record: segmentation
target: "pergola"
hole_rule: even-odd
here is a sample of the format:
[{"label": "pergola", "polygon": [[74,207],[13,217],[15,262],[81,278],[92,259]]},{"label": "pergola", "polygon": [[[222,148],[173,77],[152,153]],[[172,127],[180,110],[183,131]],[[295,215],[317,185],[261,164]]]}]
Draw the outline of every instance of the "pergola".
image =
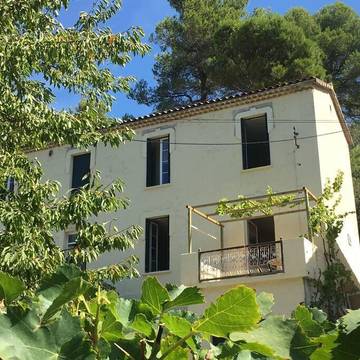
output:
[{"label": "pergola", "polygon": [[[192,253],[193,224],[193,215],[196,215],[218,226],[220,233],[220,248],[224,248],[223,229],[226,223],[241,221],[246,221],[268,217],[268,214],[258,215],[243,217],[239,217],[221,220],[219,218],[220,215],[216,212],[205,213],[201,209],[218,206],[220,202],[209,203],[196,205],[187,205],[188,213],[188,253]],[[309,240],[312,241],[312,231],[309,225],[310,207],[310,202],[314,202],[318,201],[316,197],[308,188],[304,187],[300,189],[274,193],[270,195],[273,197],[288,195],[293,195],[294,197],[292,200],[286,203],[286,207],[291,207],[303,205],[305,206],[295,209],[275,212],[270,215],[272,216],[281,216],[296,213],[305,212],[308,225],[308,232]],[[248,197],[223,201],[227,204],[232,204],[255,200],[260,202],[267,199],[269,195],[260,195],[258,196]],[[252,208],[256,211],[256,207]]]},{"label": "pergola", "polygon": [[[188,213],[188,253],[193,253],[193,230],[199,231],[217,240],[217,237],[210,235],[193,225],[193,217],[197,216],[217,226],[219,230],[219,234],[220,244],[218,249],[203,251],[199,250],[199,281],[225,278],[239,276],[273,272],[275,271],[280,272],[284,272],[282,241],[268,242],[255,245],[245,245],[228,248],[224,248],[224,228],[227,223],[252,220],[298,213],[305,213],[306,217],[308,232],[307,236],[309,241],[313,242],[313,236],[309,221],[311,202],[316,202],[318,198],[308,189],[305,187],[299,189],[257,196],[221,201],[224,204],[239,204],[242,202],[252,202],[256,205],[245,208],[248,210],[253,210],[254,216],[221,216],[215,209],[219,204],[219,202],[208,203],[197,205],[187,205]],[[267,201],[270,195],[273,199],[279,197],[289,196],[290,200],[286,201],[283,205],[275,205],[276,211],[272,211],[271,214],[266,213],[261,213],[261,204]],[[242,262],[241,266],[236,264]]]}]

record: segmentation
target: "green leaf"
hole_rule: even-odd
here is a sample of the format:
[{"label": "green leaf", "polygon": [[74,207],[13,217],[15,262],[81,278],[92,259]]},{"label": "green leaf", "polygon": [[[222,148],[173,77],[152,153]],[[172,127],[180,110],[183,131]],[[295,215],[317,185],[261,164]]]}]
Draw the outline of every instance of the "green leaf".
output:
[{"label": "green leaf", "polygon": [[326,323],[324,322],[327,321],[327,314],[323,311],[320,309],[313,307],[315,308],[309,308],[309,310],[312,314],[313,315],[313,319],[320,324]]},{"label": "green leaf", "polygon": [[313,360],[329,360],[333,359],[333,351],[338,345],[337,341],[338,335],[339,335],[337,331],[333,331],[333,332],[328,334],[322,335],[313,341],[320,345],[320,347],[314,351],[311,355],[310,359]]},{"label": "green leaf", "polygon": [[304,305],[299,305],[294,312],[294,317],[298,322],[298,323],[301,327],[307,336],[312,337],[318,337],[324,333],[324,332],[320,324],[316,322],[313,318],[313,313],[308,310]]},{"label": "green leaf", "polygon": [[[179,337],[179,338],[183,338],[187,336],[191,333],[192,333],[192,327],[190,323],[186,319],[176,316],[168,314],[164,314],[161,319],[161,320],[165,325],[165,326],[170,332],[171,333]],[[189,337],[186,341],[186,342],[190,347],[193,350],[197,349],[193,339]]]},{"label": "green leaf", "polygon": [[[190,350],[182,347],[178,347],[175,349],[167,355],[165,359],[168,360],[188,360],[190,355]],[[160,348],[161,350],[161,354],[163,354],[169,349],[177,342],[178,338],[170,334],[162,339]]]},{"label": "green leaf", "polygon": [[85,333],[81,330],[79,319],[74,318],[64,310],[60,318],[49,325],[42,326],[39,318],[35,310],[31,310],[23,313],[16,312],[0,315],[0,358],[3,360],[48,360],[59,359],[70,360],[95,359],[95,355],[91,349],[90,343],[85,337]]},{"label": "green leaf", "polygon": [[13,301],[23,292],[24,288],[24,286],[20,279],[16,278],[7,274],[8,273],[0,272],[0,301],[4,299],[5,305],[8,305]]},{"label": "green leaf", "polygon": [[245,286],[241,285],[227,292],[221,296],[212,304],[206,309],[204,315],[193,325],[193,329],[196,331],[219,337],[226,337],[229,333],[237,331],[245,331],[249,330],[255,326],[261,318],[258,305],[256,301],[255,291]]},{"label": "green leaf", "polygon": [[340,320],[340,322],[345,328],[345,332],[348,333],[349,333],[355,330],[360,327],[360,309],[356,310],[349,310],[347,314],[343,316]]},{"label": "green leaf", "polygon": [[64,286],[63,290],[59,296],[55,298],[55,299],[50,306],[46,311],[42,319],[43,322],[45,322],[58,312],[62,307],[64,305],[72,300],[76,299],[76,298],[85,293],[91,288],[91,284],[85,281],[80,277],[71,280]]},{"label": "green leaf", "polygon": [[179,307],[204,303],[204,297],[201,293],[199,288],[195,287],[186,287],[182,285],[178,287],[174,286],[170,288],[167,287],[168,292],[171,300],[164,304],[164,309],[169,309],[175,307]]},{"label": "green leaf", "polygon": [[[241,348],[257,352],[265,356],[285,358],[286,359],[308,359],[308,353],[312,353],[319,346],[316,344],[310,344],[302,332],[300,331],[296,320],[286,319],[280,316],[271,316],[261,322],[259,327],[249,332],[237,332],[230,334],[230,339],[233,341],[245,341],[246,345],[241,345]],[[304,354],[303,349],[306,349]]]},{"label": "green leaf", "polygon": [[123,328],[122,324],[116,319],[112,312],[108,311],[104,317],[102,321],[101,336],[108,341],[117,341],[118,339],[123,337],[123,331],[122,333]]},{"label": "green leaf", "polygon": [[158,281],[155,277],[149,277],[143,282],[142,289],[142,295],[141,299],[143,303],[147,304],[151,309],[154,314],[159,314],[162,312],[164,303],[170,300],[169,295],[167,291]]},{"label": "green leaf", "polygon": [[256,301],[259,307],[259,308],[262,318],[264,318],[270,314],[271,314],[273,305],[274,305],[274,298],[273,294],[264,292],[262,292],[256,296]]},{"label": "green leaf", "polygon": [[153,334],[154,336],[154,331],[150,322],[149,322],[144,314],[137,314],[134,319],[129,325],[129,327],[150,338]]}]

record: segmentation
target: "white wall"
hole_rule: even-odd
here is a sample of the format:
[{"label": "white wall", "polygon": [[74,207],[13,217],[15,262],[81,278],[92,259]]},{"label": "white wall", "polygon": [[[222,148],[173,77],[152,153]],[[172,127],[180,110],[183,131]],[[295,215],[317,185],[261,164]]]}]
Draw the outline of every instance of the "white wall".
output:
[{"label": "white wall", "polygon": [[[321,160],[320,165],[321,184],[323,188],[328,180],[333,181],[338,171],[341,170],[344,174],[344,179],[341,194],[342,200],[338,209],[339,213],[352,212],[345,218],[343,230],[338,240],[338,244],[344,257],[353,271],[358,283],[360,280],[360,249],[357,220],[350,161],[349,151],[349,147],[336,114],[330,95],[319,90],[314,90],[314,96],[317,133],[320,135],[318,138],[318,147],[319,155]],[[334,133],[331,135],[321,136],[326,133]]]}]

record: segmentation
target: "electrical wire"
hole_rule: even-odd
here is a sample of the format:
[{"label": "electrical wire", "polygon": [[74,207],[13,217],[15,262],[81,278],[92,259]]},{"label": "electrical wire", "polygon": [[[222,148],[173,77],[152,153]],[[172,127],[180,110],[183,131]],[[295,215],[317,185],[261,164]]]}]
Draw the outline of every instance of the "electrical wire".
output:
[{"label": "electrical wire", "polygon": [[[297,119],[291,118],[293,119],[268,119],[268,123],[279,124],[286,123],[299,124],[306,124],[325,123],[338,124],[340,120],[336,119],[317,119],[319,120],[311,119]],[[213,118],[197,118],[191,119],[184,119],[176,120],[184,124],[198,123],[215,124],[230,124],[232,125],[241,123],[241,119],[235,120],[236,119]],[[351,125],[351,122],[347,122],[347,125]],[[143,119],[133,121],[134,124],[136,121],[140,121]],[[169,120],[170,123],[173,120]],[[126,121],[123,123],[126,124]]]},{"label": "electrical wire", "polygon": [[[251,145],[262,144],[275,143],[279,143],[293,141],[295,140],[294,136],[291,138],[274,140],[266,141],[242,142],[238,142],[216,143],[206,143],[184,142],[169,142],[170,145],[197,146],[228,146]],[[326,133],[310,136],[296,137],[296,140],[303,140],[315,138],[342,133],[342,129],[341,131],[337,131]],[[137,142],[146,143],[152,139],[133,139],[132,142]],[[158,139],[153,139],[155,141]]]}]

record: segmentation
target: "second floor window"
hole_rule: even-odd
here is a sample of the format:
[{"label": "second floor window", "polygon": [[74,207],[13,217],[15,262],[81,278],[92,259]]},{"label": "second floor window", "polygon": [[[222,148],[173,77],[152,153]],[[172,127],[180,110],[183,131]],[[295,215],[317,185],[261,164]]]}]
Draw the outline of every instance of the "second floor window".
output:
[{"label": "second floor window", "polygon": [[249,118],[245,118],[241,119],[241,129],[242,149],[243,165],[243,169],[249,169],[264,166],[270,165],[270,152],[269,139],[266,114],[260,116]]},{"label": "second floor window", "polygon": [[89,184],[90,166],[90,153],[84,153],[86,154],[77,155],[73,156],[72,177],[72,182],[71,186],[73,190],[74,191],[88,184]]},{"label": "second floor window", "polygon": [[169,183],[170,183],[170,161],[169,140],[169,136],[158,138],[151,138],[147,140],[147,168],[146,183],[147,187]]}]

